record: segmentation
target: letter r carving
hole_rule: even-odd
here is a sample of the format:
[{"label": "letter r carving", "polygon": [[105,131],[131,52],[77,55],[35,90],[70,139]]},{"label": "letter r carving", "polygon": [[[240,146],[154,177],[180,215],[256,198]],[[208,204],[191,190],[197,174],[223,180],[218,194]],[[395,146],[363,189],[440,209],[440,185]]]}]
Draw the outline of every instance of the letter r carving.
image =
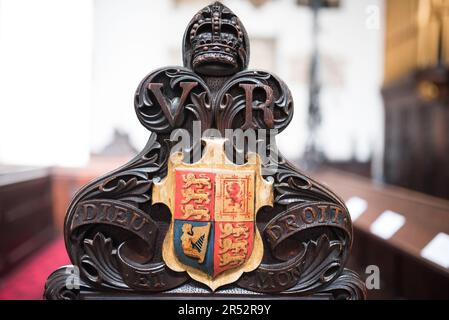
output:
[{"label": "letter r carving", "polygon": [[245,90],[246,104],[245,122],[241,129],[245,130],[251,128],[255,128],[252,117],[253,103],[253,92],[255,88],[261,88],[265,91],[266,95],[266,101],[253,109],[258,109],[263,111],[264,117],[264,122],[267,126],[268,129],[274,128],[273,113],[270,107],[273,101],[273,92],[272,88],[266,85],[260,84],[240,84],[239,86]]}]

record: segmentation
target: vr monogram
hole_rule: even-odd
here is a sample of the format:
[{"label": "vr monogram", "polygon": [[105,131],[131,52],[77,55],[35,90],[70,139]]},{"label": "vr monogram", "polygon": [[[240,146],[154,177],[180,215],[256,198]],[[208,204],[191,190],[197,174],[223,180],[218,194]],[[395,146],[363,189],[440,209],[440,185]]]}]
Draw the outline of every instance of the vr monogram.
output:
[{"label": "vr monogram", "polygon": [[[245,121],[242,127],[243,130],[250,129],[257,129],[258,125],[253,121],[253,110],[262,110],[263,114],[262,120],[268,129],[274,129],[274,118],[272,110],[273,106],[273,90],[270,86],[262,84],[250,84],[242,83],[238,86],[244,90],[245,98]],[[179,85],[182,89],[180,97],[176,97],[170,101],[163,93],[164,89],[164,83],[149,83],[148,88],[156,100],[155,102],[163,112],[171,127],[175,128],[184,109],[186,101],[191,92],[198,84],[197,82],[180,82]],[[253,98],[255,88],[265,91],[266,100],[261,104]]]}]

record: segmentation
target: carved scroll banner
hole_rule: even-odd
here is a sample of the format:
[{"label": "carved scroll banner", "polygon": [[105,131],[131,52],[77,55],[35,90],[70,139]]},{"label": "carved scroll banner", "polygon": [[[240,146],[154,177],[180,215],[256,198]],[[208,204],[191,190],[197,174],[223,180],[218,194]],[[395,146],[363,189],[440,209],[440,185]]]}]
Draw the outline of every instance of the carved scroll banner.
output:
[{"label": "carved scroll banner", "polygon": [[[162,67],[150,73],[138,84],[134,97],[134,110],[140,123],[150,132],[148,142],[141,152],[123,166],[89,183],[80,190],[69,205],[65,220],[64,239],[72,266],[58,269],[49,276],[45,289],[46,299],[75,299],[92,296],[152,298],[155,294],[172,298],[174,293],[186,296],[198,291],[211,297],[230,289],[237,298],[244,294],[311,296],[325,294],[333,298],[360,299],[365,297],[364,285],[355,273],[344,268],[351,248],[352,228],[350,216],[344,202],[328,188],[312,179],[289,162],[277,150],[275,135],[287,127],[293,116],[293,99],[288,86],[278,77],[266,71],[248,70],[250,46],[248,35],[241,21],[231,10],[216,1],[197,12],[187,26],[183,39],[183,66]],[[79,270],[79,289],[65,286],[71,276],[70,269]]]},{"label": "carved scroll banner", "polygon": [[[120,228],[132,234],[142,241],[144,249],[139,252],[134,252],[139,246],[135,238],[125,241],[118,245],[116,249],[112,247],[111,239],[106,239],[101,233],[97,233],[92,240],[84,239],[85,246],[89,248],[81,259],[81,263],[88,264],[97,269],[97,275],[89,274],[83,269],[88,279],[96,283],[100,280],[124,288],[133,288],[151,291],[158,291],[178,286],[187,280],[184,275],[174,273],[167,269],[164,262],[150,263],[154,254],[154,247],[158,230],[157,224],[142,211],[124,202],[105,200],[91,200],[82,202],[77,205],[71,227],[71,232],[75,234],[78,228],[89,228],[89,226],[107,225]],[[129,257],[137,254],[139,255],[139,262]]]},{"label": "carved scroll banner", "polygon": [[108,200],[91,200],[79,203],[75,211],[74,217],[71,224],[71,230],[73,233],[77,227],[93,224],[107,224],[121,228],[133,233],[135,235],[144,241],[150,246],[154,243],[158,230],[157,226],[153,220],[140,210],[126,203]]},{"label": "carved scroll banner", "polygon": [[276,251],[276,247],[284,240],[299,232],[303,231],[310,228],[319,227],[333,227],[341,229],[349,239],[352,233],[352,226],[350,217],[345,208],[332,203],[321,203],[313,204],[309,204],[295,205],[276,217],[266,225],[264,232],[271,247],[274,252]]},{"label": "carved scroll banner", "polygon": [[293,206],[275,217],[265,226],[264,234],[271,247],[273,255],[284,262],[276,264],[263,264],[254,272],[242,278],[239,282],[239,286],[257,291],[274,292],[289,290],[295,292],[307,292],[332,280],[340,272],[342,256],[344,252],[343,242],[337,240],[331,241],[327,235],[320,236],[317,241],[312,241],[297,243],[296,247],[300,248],[293,257],[287,258],[285,254],[285,248],[282,244],[299,233],[306,233],[310,229],[322,227],[339,229],[344,233],[343,238],[350,240],[352,232],[352,227],[350,218],[345,208],[331,203],[310,203]]}]

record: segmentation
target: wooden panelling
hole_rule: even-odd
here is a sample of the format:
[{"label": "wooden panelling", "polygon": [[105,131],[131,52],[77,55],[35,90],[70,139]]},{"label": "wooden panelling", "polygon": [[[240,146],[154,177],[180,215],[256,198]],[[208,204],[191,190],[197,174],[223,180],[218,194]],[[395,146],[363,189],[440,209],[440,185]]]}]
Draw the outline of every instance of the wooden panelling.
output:
[{"label": "wooden panelling", "polygon": [[[11,180],[5,175],[2,176],[2,182],[0,188],[0,275],[5,273],[18,263],[29,256],[36,250],[53,238],[55,234],[53,226],[52,208],[51,179],[46,172],[40,175],[36,175],[36,171],[30,171],[28,178],[26,174],[20,174],[21,178],[20,180],[15,179]],[[19,175],[13,174],[16,178]]]},{"label": "wooden panelling", "polygon": [[441,58],[443,63],[449,64],[449,52],[448,48],[449,30],[449,0],[387,0],[385,4],[385,48],[384,71],[384,83],[389,84],[393,81],[397,80],[417,69],[425,68],[437,65],[440,54],[440,46],[442,55]]},{"label": "wooden panelling", "polygon": [[426,76],[436,78],[441,72],[446,82],[442,80],[434,81],[438,85],[440,96],[433,99],[427,99],[420,95],[418,88],[423,83],[427,83],[427,80],[420,80],[419,74],[412,73],[407,77],[388,86],[383,89],[385,112],[385,129],[384,160],[383,174],[386,183],[397,185],[433,195],[449,199],[449,189],[447,185],[449,178],[449,70],[439,69],[429,70]]},{"label": "wooden panelling", "polygon": [[[432,298],[449,299],[449,269],[421,257],[421,251],[440,231],[449,235],[449,201],[429,196],[405,189],[374,183],[367,179],[354,175],[333,170],[322,170],[311,175],[326,184],[346,201],[350,198],[355,196],[366,200],[369,204],[366,210],[354,223],[354,241],[351,259],[351,264],[355,265],[354,269],[363,275],[367,265],[376,265],[380,267],[381,289],[368,291],[368,298],[418,298],[427,299]],[[389,239],[385,240],[373,234],[369,229],[372,224],[385,210],[391,210],[399,213],[405,217],[405,224]]]}]

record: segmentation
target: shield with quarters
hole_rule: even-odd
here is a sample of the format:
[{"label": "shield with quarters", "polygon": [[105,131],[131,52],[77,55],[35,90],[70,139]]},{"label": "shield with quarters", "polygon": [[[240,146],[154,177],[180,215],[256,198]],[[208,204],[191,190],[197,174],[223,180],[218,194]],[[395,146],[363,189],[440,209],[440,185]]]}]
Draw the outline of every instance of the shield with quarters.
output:
[{"label": "shield with quarters", "polygon": [[257,210],[266,205],[272,205],[273,197],[272,184],[261,176],[260,158],[257,154],[251,153],[246,164],[237,165],[228,160],[224,152],[224,139],[204,139],[206,143],[204,154],[200,161],[192,164],[183,163],[181,153],[172,154],[169,160],[167,177],[153,185],[152,203],[165,203],[170,209],[172,216],[171,223],[163,244],[163,257],[168,267],[175,271],[186,271],[194,279],[207,285],[213,290],[223,285],[236,281],[243,273],[254,270],[261,262],[263,255],[263,243],[255,223]]}]

